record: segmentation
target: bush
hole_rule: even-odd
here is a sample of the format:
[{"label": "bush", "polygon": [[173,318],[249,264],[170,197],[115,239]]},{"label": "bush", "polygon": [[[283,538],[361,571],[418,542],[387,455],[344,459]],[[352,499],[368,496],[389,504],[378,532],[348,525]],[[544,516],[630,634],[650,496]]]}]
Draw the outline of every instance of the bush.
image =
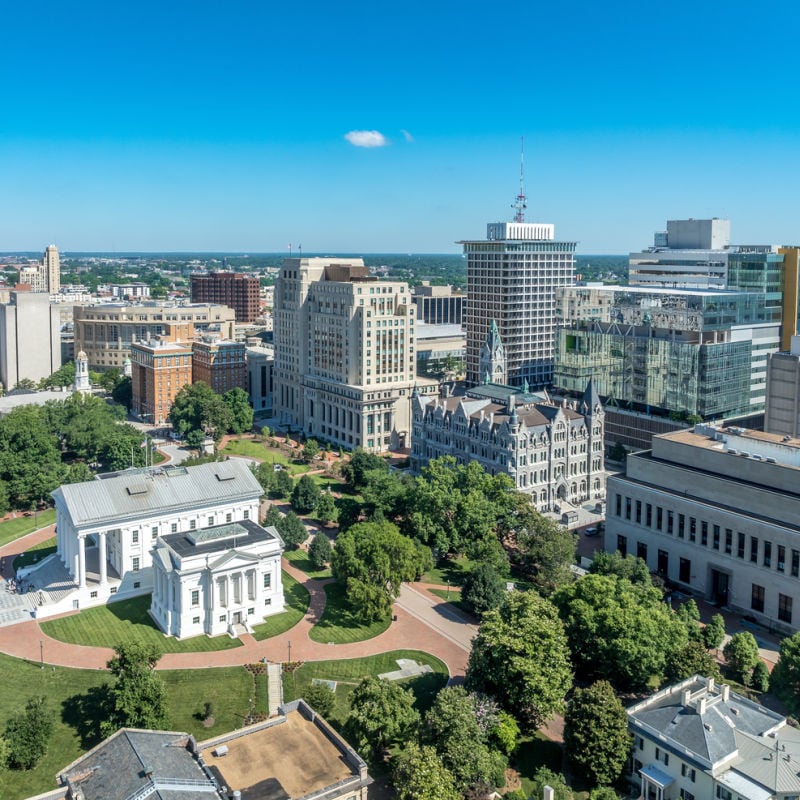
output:
[{"label": "bush", "polygon": [[332,546],[327,536],[323,533],[317,533],[312,540],[308,550],[309,560],[316,569],[323,569],[330,560],[332,555]]},{"label": "bush", "polygon": [[23,770],[32,769],[47,751],[47,746],[54,727],[54,718],[47,707],[45,696],[29,698],[24,709],[13,714],[7,722],[4,737],[7,747],[7,762],[11,767]]},{"label": "bush", "polygon": [[304,698],[310,707],[324,718],[329,718],[334,710],[336,702],[335,694],[325,684],[313,684],[306,690]]},{"label": "bush", "polygon": [[759,692],[767,692],[769,689],[770,681],[770,677],[768,669],[765,663],[760,659],[753,670],[752,679],[752,685],[755,690]]}]

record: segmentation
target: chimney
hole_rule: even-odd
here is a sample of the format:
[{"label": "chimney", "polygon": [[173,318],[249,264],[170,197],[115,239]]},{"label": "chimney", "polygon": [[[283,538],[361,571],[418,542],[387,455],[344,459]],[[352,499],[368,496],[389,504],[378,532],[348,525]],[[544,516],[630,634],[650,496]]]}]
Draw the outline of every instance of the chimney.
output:
[{"label": "chimney", "polygon": [[691,696],[691,690],[687,688],[681,692],[681,705],[684,707],[688,707],[690,702]]},{"label": "chimney", "polygon": [[721,692],[722,702],[728,702],[730,695],[730,686],[727,684],[722,684],[720,688]]},{"label": "chimney", "polygon": [[711,693],[712,692],[714,691],[715,685],[715,681],[713,677],[709,677],[707,680],[707,692]]},{"label": "chimney", "polygon": [[698,714],[702,716],[706,712],[707,698],[703,697],[698,700],[696,708]]}]

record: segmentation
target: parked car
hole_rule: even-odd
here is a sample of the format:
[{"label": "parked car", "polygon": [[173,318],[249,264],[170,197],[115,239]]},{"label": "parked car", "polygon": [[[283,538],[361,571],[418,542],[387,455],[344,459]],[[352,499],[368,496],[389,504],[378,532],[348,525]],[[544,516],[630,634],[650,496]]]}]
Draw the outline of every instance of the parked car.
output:
[{"label": "parked car", "polygon": [[598,527],[589,527],[584,530],[584,535],[588,537],[592,537],[598,535],[600,531],[599,531]]}]

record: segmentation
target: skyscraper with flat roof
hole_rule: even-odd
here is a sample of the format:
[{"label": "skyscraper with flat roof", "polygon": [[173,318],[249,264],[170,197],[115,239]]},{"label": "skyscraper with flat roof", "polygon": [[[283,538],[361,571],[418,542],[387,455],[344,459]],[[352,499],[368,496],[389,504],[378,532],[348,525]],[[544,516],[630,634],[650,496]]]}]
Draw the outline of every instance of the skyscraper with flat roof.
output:
[{"label": "skyscraper with flat roof", "polygon": [[507,382],[513,386],[539,388],[552,383],[555,325],[555,292],[557,288],[572,285],[574,281],[574,260],[575,242],[556,241],[553,224],[525,223],[519,209],[515,222],[488,223],[486,239],[461,241],[467,260],[467,293],[465,309],[467,380],[474,384],[481,382],[480,367],[480,350],[494,320],[506,351]]}]

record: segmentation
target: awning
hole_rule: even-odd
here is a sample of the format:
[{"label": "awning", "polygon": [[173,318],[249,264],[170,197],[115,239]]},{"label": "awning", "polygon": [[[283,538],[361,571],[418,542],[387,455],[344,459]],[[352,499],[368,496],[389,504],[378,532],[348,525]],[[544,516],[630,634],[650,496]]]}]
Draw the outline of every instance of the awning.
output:
[{"label": "awning", "polygon": [[649,764],[640,769],[640,774],[651,782],[663,788],[666,788],[674,782],[674,778],[670,775],[662,770],[657,766],[653,764]]}]

